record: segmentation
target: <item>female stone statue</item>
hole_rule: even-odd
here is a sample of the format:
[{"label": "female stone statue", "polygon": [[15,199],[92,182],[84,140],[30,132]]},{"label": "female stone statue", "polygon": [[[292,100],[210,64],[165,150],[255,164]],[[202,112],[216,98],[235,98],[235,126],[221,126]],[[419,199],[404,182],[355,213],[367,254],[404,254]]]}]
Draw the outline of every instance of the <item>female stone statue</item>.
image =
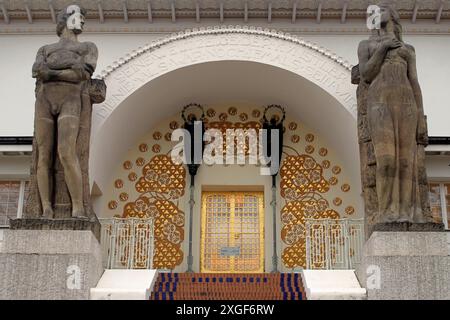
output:
[{"label": "female stone statue", "polygon": [[402,35],[402,28],[399,21],[399,15],[389,2],[382,1],[379,6],[381,10],[381,21],[377,36],[372,35],[370,39],[361,42],[358,49],[360,81],[366,84],[367,91],[364,98],[367,111],[366,119],[375,158],[376,167],[375,171],[377,211],[370,218],[369,224],[386,224],[402,222],[413,223],[427,223],[432,222],[428,207],[424,202],[421,179],[426,181],[425,169],[421,157],[421,152],[428,139],[421,92],[417,76],[415,51],[413,47],[403,42]]}]

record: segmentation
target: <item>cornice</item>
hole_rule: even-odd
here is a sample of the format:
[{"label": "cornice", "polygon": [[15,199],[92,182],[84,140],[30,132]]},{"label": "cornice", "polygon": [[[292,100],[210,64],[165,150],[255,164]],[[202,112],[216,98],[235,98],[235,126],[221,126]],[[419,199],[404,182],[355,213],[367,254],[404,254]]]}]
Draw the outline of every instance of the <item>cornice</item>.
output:
[{"label": "cornice", "polygon": [[[306,19],[311,18],[316,19],[318,15],[323,19],[341,19],[344,14],[345,20],[354,18],[365,19],[368,4],[377,1],[359,0],[222,0],[93,0],[89,1],[69,0],[0,0],[0,7],[2,4],[11,24],[21,20],[29,20],[32,24],[33,20],[52,20],[52,11],[57,12],[69,4],[80,3],[88,10],[88,18],[100,20],[100,18],[109,19],[124,18],[124,14],[131,19],[148,19],[150,14],[152,18],[169,19],[197,19],[197,9],[200,18],[214,18],[219,19],[222,14],[224,18],[239,18],[244,19],[246,12],[248,19],[259,18],[267,18],[270,13],[271,18],[292,19]],[[409,20],[433,19],[438,21],[450,19],[450,0],[397,0],[396,5],[402,19]],[[4,19],[2,9],[0,13],[0,21]]]},{"label": "cornice", "polygon": [[[193,21],[180,23],[161,22],[149,23],[145,21],[137,21],[128,23],[124,23],[116,19],[116,20],[101,24],[96,21],[87,21],[84,32],[86,34],[165,34],[176,33],[186,29],[203,28],[210,28],[218,25],[222,27],[229,25],[242,25],[248,28],[263,28],[276,29],[280,31],[295,34],[340,35],[366,35],[370,34],[363,20],[353,21],[350,23],[343,24],[338,21],[333,21],[329,20],[319,24],[312,21],[299,21],[295,24],[288,22],[276,21],[269,23],[263,20],[253,20],[246,24],[238,19],[233,19],[224,23],[220,23],[215,19],[204,19],[200,24]],[[25,22],[12,24],[2,24],[0,21],[0,35],[55,35],[55,25],[48,22],[42,22],[31,24]],[[450,35],[450,20],[437,24],[423,21],[415,24],[408,22],[403,22],[403,33],[406,35]]]}]

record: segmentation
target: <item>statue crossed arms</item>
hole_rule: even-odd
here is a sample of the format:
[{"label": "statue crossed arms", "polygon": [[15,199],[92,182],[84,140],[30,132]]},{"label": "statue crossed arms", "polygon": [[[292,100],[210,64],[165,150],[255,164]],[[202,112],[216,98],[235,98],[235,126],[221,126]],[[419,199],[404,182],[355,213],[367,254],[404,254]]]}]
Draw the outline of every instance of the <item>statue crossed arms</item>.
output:
[{"label": "statue crossed arms", "polygon": [[83,31],[85,11],[73,4],[58,14],[57,33],[60,38],[59,42],[41,47],[38,52],[32,71],[32,75],[37,81],[36,89],[35,120],[35,139],[38,152],[36,168],[36,178],[42,213],[45,218],[53,218],[54,214],[53,206],[52,175],[56,147],[58,157],[64,171],[64,177],[71,200],[72,217],[85,217],[86,215],[83,205],[83,192],[82,173],[79,159],[77,155],[77,140],[80,128],[80,115],[83,103],[82,95],[89,94],[90,79],[97,65],[98,51],[96,45],[90,42],[78,42],[78,36]]}]

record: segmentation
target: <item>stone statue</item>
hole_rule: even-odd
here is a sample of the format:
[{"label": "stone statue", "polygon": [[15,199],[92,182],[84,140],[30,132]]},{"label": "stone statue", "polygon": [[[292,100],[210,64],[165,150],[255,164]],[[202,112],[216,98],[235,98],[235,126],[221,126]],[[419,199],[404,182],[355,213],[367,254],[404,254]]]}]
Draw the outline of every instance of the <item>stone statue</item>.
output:
[{"label": "stone statue", "polygon": [[358,128],[361,162],[361,172],[366,214],[366,236],[376,230],[433,230],[440,229],[442,225],[433,223],[429,205],[427,180],[424,162],[425,155],[424,148],[428,142],[426,119],[423,109],[422,95],[418,80],[416,68],[416,59],[414,47],[402,41],[402,27],[399,20],[399,15],[390,1],[381,1],[379,5],[381,12],[380,29],[374,31],[369,39],[361,42],[358,49],[359,65],[355,67],[352,73],[352,82],[358,85],[357,95],[358,103]]},{"label": "stone statue", "polygon": [[90,135],[92,104],[104,101],[106,93],[106,86],[103,80],[91,79],[97,63],[98,53],[96,45],[90,42],[78,42],[78,36],[83,31],[85,11],[76,5],[71,5],[59,13],[57,20],[57,34],[60,39],[57,43],[46,45],[39,49],[31,74],[36,80],[35,129],[31,175],[30,193],[24,213],[24,218],[87,218],[95,216],[92,209],[90,198],[88,174],[89,139]]}]

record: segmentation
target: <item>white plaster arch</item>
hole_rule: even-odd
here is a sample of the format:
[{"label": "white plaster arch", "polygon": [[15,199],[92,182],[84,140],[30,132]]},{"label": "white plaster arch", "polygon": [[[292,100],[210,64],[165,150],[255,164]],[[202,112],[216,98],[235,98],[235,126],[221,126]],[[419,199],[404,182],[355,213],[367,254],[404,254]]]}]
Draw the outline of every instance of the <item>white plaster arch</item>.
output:
[{"label": "white plaster arch", "polygon": [[108,93],[106,101],[96,108],[93,121],[93,133],[97,131],[108,117],[120,103],[135,91],[148,82],[162,75],[183,67],[207,62],[233,60],[259,62],[278,67],[297,74],[314,83],[328,92],[334,97],[356,118],[356,101],[355,88],[350,82],[351,71],[352,65],[340,57],[326,49],[303,39],[278,31],[251,27],[230,26],[226,27],[213,27],[188,30],[154,42],[130,53],[102,71],[100,76],[105,80],[108,86]]},{"label": "white plaster arch", "polygon": [[[113,126],[109,120],[123,108],[133,108],[132,101],[136,104],[136,97],[151,83],[155,83],[171,74],[194,66],[231,61],[246,62],[263,65],[281,70],[307,82],[335,100],[340,113],[344,110],[353,126],[356,122],[356,99],[355,88],[350,81],[352,65],[323,48],[299,38],[281,32],[249,27],[229,26],[226,27],[203,28],[184,31],[140,48],[106,68],[100,75],[106,82],[108,87],[107,98],[105,102],[94,108],[91,141],[91,183],[95,183],[102,189],[109,181],[108,174],[119,160],[117,152],[112,152],[109,148],[125,151],[129,146],[130,141],[117,134],[117,118]],[[352,138],[350,143],[356,143],[355,147],[350,148],[351,154],[357,151],[357,140]],[[156,108],[152,116],[158,117]],[[113,143],[107,139],[116,139]],[[130,123],[122,123],[126,127]]]}]

